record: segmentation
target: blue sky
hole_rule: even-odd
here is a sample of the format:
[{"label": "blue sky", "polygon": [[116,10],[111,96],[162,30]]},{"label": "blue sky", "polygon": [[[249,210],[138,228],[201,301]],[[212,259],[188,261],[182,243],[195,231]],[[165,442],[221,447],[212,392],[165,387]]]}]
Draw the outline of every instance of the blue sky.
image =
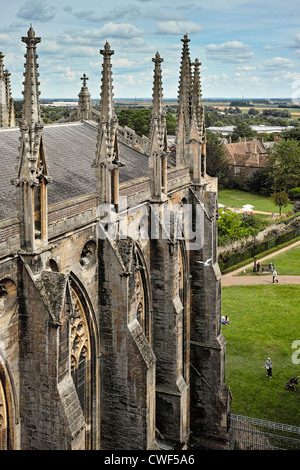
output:
[{"label": "blue sky", "polygon": [[100,90],[102,57],[99,53],[107,39],[115,53],[112,58],[115,98],[152,98],[153,68],[152,58],[158,50],[164,59],[162,66],[164,97],[169,98],[177,97],[180,60],[183,34],[189,33],[191,59],[199,58],[201,64],[203,98],[226,97],[244,98],[279,97],[291,98],[300,88],[300,2],[296,0],[210,0],[137,0],[120,1],[86,0],[0,0],[1,13],[0,26],[0,50],[5,55],[4,64],[10,71],[13,98],[22,97],[25,47],[20,37],[26,35],[31,22],[36,33],[43,40],[38,46],[41,98],[76,98],[81,88],[81,77],[84,72],[89,78],[88,85],[92,98],[99,99]]}]

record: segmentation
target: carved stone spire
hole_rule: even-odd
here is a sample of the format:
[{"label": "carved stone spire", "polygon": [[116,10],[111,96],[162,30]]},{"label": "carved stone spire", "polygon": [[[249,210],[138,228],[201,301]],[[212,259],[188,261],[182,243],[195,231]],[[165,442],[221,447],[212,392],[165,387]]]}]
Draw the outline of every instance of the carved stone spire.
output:
[{"label": "carved stone spire", "polygon": [[2,52],[0,52],[0,80],[4,80],[4,65],[3,60],[5,56],[4,56]]},{"label": "carved stone spire", "polygon": [[192,105],[194,109],[196,116],[198,126],[200,135],[201,135],[203,129],[204,119],[204,109],[202,101],[201,83],[200,74],[200,68],[201,64],[197,58],[196,58],[194,63],[192,64],[194,67],[193,88]]},{"label": "carved stone spire", "polygon": [[197,58],[194,63],[193,93],[193,112],[195,116],[197,123],[198,130],[201,143],[201,163],[200,167],[201,177],[204,177],[206,173],[206,139],[205,116],[204,107],[202,101],[201,83],[200,72],[200,68],[201,64]]},{"label": "carved stone spire", "polygon": [[34,251],[47,245],[48,241],[47,216],[47,183],[49,182],[44,145],[43,124],[40,113],[39,91],[38,89],[39,83],[38,79],[36,46],[42,39],[35,37],[35,33],[31,25],[26,37],[22,37],[22,41],[26,43],[27,48],[25,56],[26,60],[24,78],[24,87],[23,118],[20,124],[21,135],[20,139],[18,176],[14,182],[18,189],[18,214],[21,224],[21,244],[22,248],[28,251]]},{"label": "carved stone spire", "polygon": [[118,141],[118,123],[114,108],[113,97],[112,72],[111,67],[111,57],[115,52],[110,49],[110,45],[107,41],[103,50],[100,50],[100,54],[103,55],[102,76],[100,111],[98,130],[96,157],[94,164],[97,169],[97,179],[99,199],[99,203],[106,203],[118,205],[119,183],[119,166],[122,164],[119,162]]},{"label": "carved stone spire", "polygon": [[186,34],[182,40],[183,44],[180,73],[178,100],[178,110],[176,138],[176,164],[181,165],[187,162],[188,157],[187,152],[187,135],[189,131],[189,127],[191,122],[192,112],[192,81],[191,64],[189,48],[188,44],[190,40],[188,38]]},{"label": "carved stone spire", "polygon": [[81,90],[78,96],[79,97],[78,106],[78,119],[81,120],[89,120],[91,116],[91,96],[87,87],[86,81],[90,79],[86,76],[85,72],[81,78],[83,82],[83,84]]},{"label": "carved stone spire", "polygon": [[162,97],[163,99],[162,86],[162,81],[161,64],[163,60],[158,52],[152,60],[155,64],[154,73],[153,99],[152,110],[150,120],[150,134],[151,148],[149,161],[152,198],[162,200],[162,193],[167,193],[167,144],[166,121],[166,114],[163,108]]},{"label": "carved stone spire", "polygon": [[22,92],[24,97],[23,108],[23,120],[25,120],[30,129],[34,129],[37,124],[41,125],[39,96],[40,92],[38,90],[39,83],[38,79],[39,75],[37,71],[38,67],[37,61],[36,46],[41,40],[41,38],[35,36],[35,32],[31,25],[26,37],[22,37],[22,42],[26,43],[27,49],[25,56],[26,59],[24,77],[25,77],[24,84],[24,91]]},{"label": "carved stone spire", "polygon": [[6,88],[6,94],[7,104],[9,115],[9,124],[8,122],[9,127],[14,127],[15,125],[14,105],[14,101],[11,95],[10,77],[11,75],[8,70],[4,70],[4,76]]},{"label": "carved stone spire", "polygon": [[8,127],[9,125],[9,110],[7,104],[6,84],[5,80],[4,67],[3,58],[4,60],[4,56],[1,51],[0,54],[0,127]]}]

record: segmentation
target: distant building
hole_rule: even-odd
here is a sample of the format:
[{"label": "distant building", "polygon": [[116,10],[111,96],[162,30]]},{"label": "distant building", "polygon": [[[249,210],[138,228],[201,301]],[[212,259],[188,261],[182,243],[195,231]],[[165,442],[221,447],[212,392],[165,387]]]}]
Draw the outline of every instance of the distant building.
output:
[{"label": "distant building", "polygon": [[275,142],[264,142],[262,138],[254,139],[256,138],[240,138],[240,141],[236,143],[231,143],[231,139],[222,142],[222,146],[228,167],[228,173],[230,177],[235,177],[239,176],[248,177],[259,169],[265,167],[267,162],[267,151]]},{"label": "distant building", "polygon": [[[280,127],[282,126],[274,126],[260,125],[256,126],[251,124],[250,128],[258,133],[265,133],[272,134],[270,133],[278,134],[286,130],[289,130],[294,128],[294,126]],[[225,126],[219,127],[215,126],[211,126],[206,129],[214,133],[219,133],[223,136],[227,136],[232,134],[234,132],[235,126]]]}]

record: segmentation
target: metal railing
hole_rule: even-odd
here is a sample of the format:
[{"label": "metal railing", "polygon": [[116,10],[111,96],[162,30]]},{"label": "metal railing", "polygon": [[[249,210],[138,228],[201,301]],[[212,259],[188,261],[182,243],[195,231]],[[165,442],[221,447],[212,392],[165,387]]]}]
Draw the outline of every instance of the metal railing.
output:
[{"label": "metal railing", "polygon": [[231,449],[248,450],[300,450],[300,427],[254,418],[233,414],[230,415]]}]

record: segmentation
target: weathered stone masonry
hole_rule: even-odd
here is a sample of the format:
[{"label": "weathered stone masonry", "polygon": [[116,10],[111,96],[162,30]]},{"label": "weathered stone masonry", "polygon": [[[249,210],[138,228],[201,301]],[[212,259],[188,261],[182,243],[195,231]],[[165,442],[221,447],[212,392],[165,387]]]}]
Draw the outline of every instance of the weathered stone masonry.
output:
[{"label": "weathered stone masonry", "polygon": [[[176,165],[168,157],[165,116],[162,104],[162,59],[158,52],[154,58],[153,106],[147,150],[134,148],[118,137],[120,131],[114,109],[111,63],[112,50],[107,42],[100,52],[103,58],[100,113],[92,112],[85,73],[81,90],[78,122],[44,126],[40,113],[36,47],[40,41],[31,27],[22,41],[26,44],[23,118],[19,128],[0,128],[0,165],[5,167],[0,176],[0,449],[49,450],[102,449],[224,449],[228,448],[228,419],[230,412],[230,392],[225,383],[225,342],[221,332],[221,276],[217,261],[217,181],[206,174],[205,127],[198,59],[191,63],[187,37],[183,37],[183,45],[179,85]],[[201,244],[192,251],[185,233],[178,239],[176,219],[171,217],[170,233],[163,217],[175,204],[182,212],[189,204],[194,214],[201,208],[201,226],[193,226],[201,235]],[[103,235],[99,222],[102,216],[100,203],[116,211],[116,228],[123,223],[137,225],[134,232]],[[159,235],[155,238],[143,236],[138,220],[147,220],[146,229],[156,228]],[[123,197],[127,197],[127,209],[122,206]],[[208,267],[200,264],[210,258]]]}]

